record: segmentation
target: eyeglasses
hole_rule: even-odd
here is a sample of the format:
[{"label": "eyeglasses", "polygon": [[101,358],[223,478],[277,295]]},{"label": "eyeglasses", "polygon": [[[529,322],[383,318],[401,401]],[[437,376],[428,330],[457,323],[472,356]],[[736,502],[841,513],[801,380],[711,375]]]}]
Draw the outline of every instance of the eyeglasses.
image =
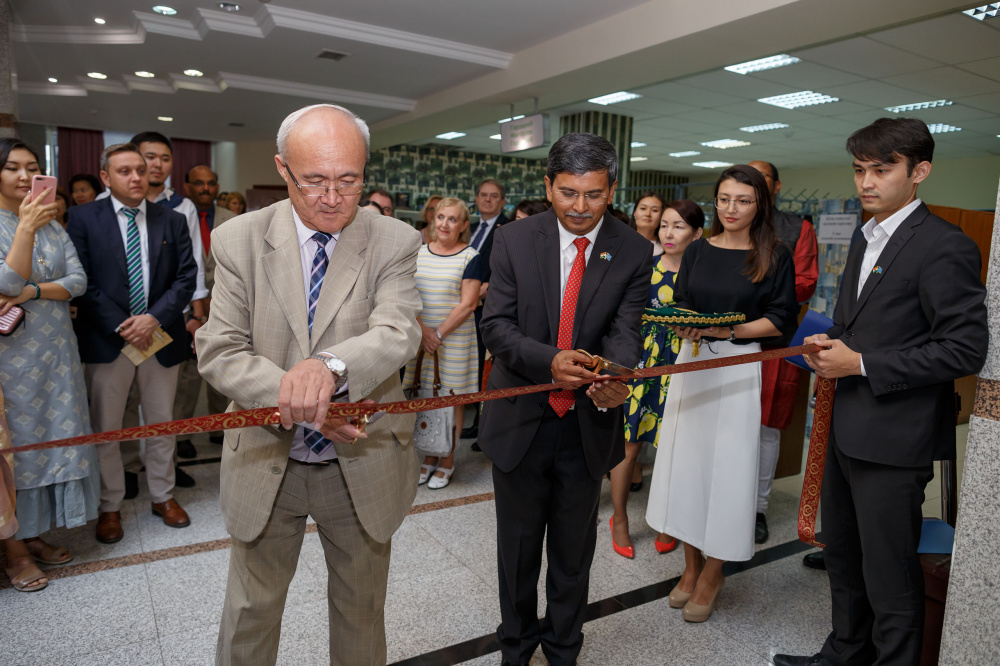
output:
[{"label": "eyeglasses", "polygon": [[737,211],[745,211],[757,201],[743,198],[731,199],[728,197],[716,197],[714,200],[715,207],[719,209],[728,209],[731,203],[734,204]]},{"label": "eyeglasses", "polygon": [[354,196],[360,194],[363,190],[366,183],[364,181],[357,183],[347,183],[331,187],[319,185],[301,185],[295,177],[288,164],[284,162],[285,167],[297,188],[299,189],[302,195],[310,197],[322,197],[332,190],[342,197]]},{"label": "eyeglasses", "polygon": [[608,192],[591,192],[579,193],[573,190],[559,189],[555,190],[556,197],[563,205],[574,205],[581,195],[588,205],[592,207],[597,206],[603,203],[608,199]]}]

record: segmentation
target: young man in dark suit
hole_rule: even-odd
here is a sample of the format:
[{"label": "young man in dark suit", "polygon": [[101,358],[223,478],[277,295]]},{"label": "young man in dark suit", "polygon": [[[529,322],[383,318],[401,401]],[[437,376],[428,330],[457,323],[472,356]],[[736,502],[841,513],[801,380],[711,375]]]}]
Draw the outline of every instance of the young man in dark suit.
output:
[{"label": "young man in dark suit", "polygon": [[[492,275],[482,321],[483,338],[496,359],[488,384],[493,389],[567,381],[576,382],[576,390],[532,394],[485,403],[480,430],[480,446],[492,462],[497,515],[499,584],[502,621],[498,631],[504,663],[527,664],[540,642],[550,665],[574,664],[581,648],[590,572],[596,540],[596,523],[602,476],[624,458],[623,404],[628,390],[619,382],[592,381],[598,376],[584,367],[588,357],[576,350],[582,349],[630,368],[638,362],[641,348],[639,325],[652,273],[652,245],[605,211],[615,189],[618,163],[612,144],[592,134],[567,134],[550,149],[545,184],[553,209],[496,230],[492,258]],[[537,616],[537,580],[547,531],[547,610],[541,622]]]},{"label": "young man in dark suit", "polygon": [[811,657],[775,655],[774,666],[917,666],[920,662],[924,614],[924,584],[918,554],[925,486],[933,476],[933,460],[955,458],[955,379],[979,372],[985,360],[988,337],[985,288],[980,279],[981,259],[976,244],[957,227],[936,216],[917,197],[917,187],[931,172],[934,142],[923,120],[883,118],[851,135],[846,146],[854,157],[855,184],[864,209],[874,215],[862,228],[865,241],[856,243],[849,253],[832,329],[805,341],[827,348],[805,358],[821,377],[838,379],[822,491],[822,535],[831,588],[833,629],[819,653]]},{"label": "young man in dark suit", "polygon": [[[147,424],[171,421],[179,365],[187,356],[183,311],[195,292],[197,271],[187,221],[182,214],[145,200],[148,185],[145,159],[134,144],[116,144],[104,149],[100,175],[112,194],[106,198],[71,209],[68,229],[88,278],[87,292],[78,299],[78,314],[74,322],[90,400],[91,424],[95,432],[121,428],[128,394],[134,377],[138,381],[142,411]],[[146,439],[146,473],[154,512],[170,527],[186,527],[191,521],[173,497],[175,440],[172,435]],[[96,535],[99,541],[110,544],[123,538],[120,511],[125,492],[125,477],[118,443],[97,444],[101,476],[101,498]],[[149,348],[156,328],[162,327],[173,341],[136,367],[121,351],[129,343],[141,352]]]}]

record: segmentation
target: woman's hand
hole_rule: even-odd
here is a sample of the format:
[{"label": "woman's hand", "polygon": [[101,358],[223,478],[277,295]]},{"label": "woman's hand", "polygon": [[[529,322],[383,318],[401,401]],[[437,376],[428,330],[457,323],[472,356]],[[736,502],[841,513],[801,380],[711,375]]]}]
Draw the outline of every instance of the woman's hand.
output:
[{"label": "woman's hand", "polygon": [[17,296],[9,296],[0,294],[0,316],[7,314],[12,307],[19,305],[33,298],[36,292],[34,287],[26,285],[22,290],[21,294]]},{"label": "woman's hand", "polygon": [[58,204],[41,204],[47,194],[51,192],[51,188],[45,188],[33,202],[30,193],[22,200],[19,210],[19,222],[18,227],[33,234],[39,229],[55,219],[58,209]]},{"label": "woman's hand", "polygon": [[434,329],[427,327],[421,324],[422,336],[422,345],[425,353],[433,355],[441,343]]},{"label": "woman's hand", "polygon": [[701,329],[693,327],[685,327],[673,326],[672,328],[677,336],[684,339],[693,340],[699,340],[707,329]]}]

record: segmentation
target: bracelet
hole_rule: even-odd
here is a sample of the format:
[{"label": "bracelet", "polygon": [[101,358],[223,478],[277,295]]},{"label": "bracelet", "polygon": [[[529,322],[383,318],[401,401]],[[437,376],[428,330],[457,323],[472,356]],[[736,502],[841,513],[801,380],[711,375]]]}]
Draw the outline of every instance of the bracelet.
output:
[{"label": "bracelet", "polygon": [[35,291],[35,296],[30,300],[36,300],[40,299],[41,291],[39,285],[35,283],[31,282],[26,282],[26,286],[34,287]]},{"label": "bracelet", "polygon": [[439,341],[443,341],[443,338],[439,331],[436,328],[434,331]]},{"label": "bracelet", "polygon": [[728,341],[732,342],[736,340],[736,336],[735,329],[733,325],[729,326],[731,332]]}]

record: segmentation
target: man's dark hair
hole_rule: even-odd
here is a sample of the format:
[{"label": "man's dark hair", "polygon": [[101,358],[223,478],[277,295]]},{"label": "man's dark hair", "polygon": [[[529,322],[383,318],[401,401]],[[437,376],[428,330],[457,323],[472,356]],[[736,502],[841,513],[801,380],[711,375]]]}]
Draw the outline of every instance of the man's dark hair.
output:
[{"label": "man's dark hair", "polygon": [[110,157],[116,154],[129,152],[137,154],[142,158],[145,165],[145,159],[142,154],[137,145],[132,143],[127,143],[123,144],[114,144],[106,147],[102,153],[100,163],[102,171],[109,172],[110,166]]},{"label": "man's dark hair", "polygon": [[879,118],[868,126],[854,132],[847,141],[846,148],[857,160],[875,161],[888,164],[896,164],[902,156],[907,162],[907,176],[911,175],[917,164],[932,161],[934,149],[934,140],[925,122],[914,118]]},{"label": "man's dark hair", "polygon": [[133,136],[130,142],[131,143],[137,146],[147,142],[158,143],[164,144],[172,151],[172,145],[169,139],[161,133],[153,131],[144,131]]},{"label": "man's dark hair", "polygon": [[771,177],[774,182],[779,182],[780,180],[778,168],[772,163],[768,162],[763,163],[767,164],[771,172]]},{"label": "man's dark hair", "polygon": [[387,189],[381,188],[374,188],[365,194],[364,198],[370,200],[373,195],[378,194],[386,197],[390,200],[391,204],[392,210],[395,211],[395,200],[393,196]]},{"label": "man's dark hair", "polygon": [[206,168],[211,172],[214,179],[218,180],[217,174],[208,165],[202,164],[198,164],[193,166],[186,171],[184,175],[184,182],[190,184],[190,172],[197,168]]},{"label": "man's dark hair", "polygon": [[549,152],[547,160],[547,176],[552,183],[559,173],[567,173],[578,176],[590,172],[606,170],[609,187],[616,182],[618,171],[618,157],[612,144],[602,137],[587,133],[571,133],[565,135],[555,142]]},{"label": "man's dark hair", "polygon": [[501,199],[505,199],[505,188],[502,183],[495,179],[485,179],[476,186],[475,191],[476,196],[478,196],[480,190],[483,185],[487,184],[491,184],[497,187],[500,191]]}]

